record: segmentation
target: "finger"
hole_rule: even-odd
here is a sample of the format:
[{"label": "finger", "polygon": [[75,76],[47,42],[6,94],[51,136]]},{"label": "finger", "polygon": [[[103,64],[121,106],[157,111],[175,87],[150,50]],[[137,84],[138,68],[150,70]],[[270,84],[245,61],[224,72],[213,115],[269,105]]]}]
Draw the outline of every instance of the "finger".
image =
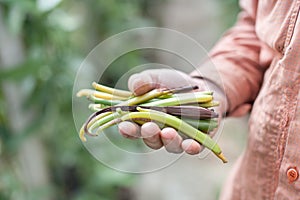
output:
[{"label": "finger", "polygon": [[149,74],[151,73],[143,72],[141,73],[135,74],[130,77],[128,81],[128,86],[130,91],[131,91],[136,95],[141,95],[155,88],[156,84],[151,75]]},{"label": "finger", "polygon": [[156,124],[152,122],[149,122],[142,125],[141,130],[141,136],[143,137],[144,143],[148,146],[153,149],[158,149],[162,147],[163,145],[162,141],[160,137],[160,133],[161,131],[157,124]]},{"label": "finger", "polygon": [[151,72],[152,76],[156,78],[157,82],[156,86],[159,87],[173,88],[187,86],[192,86],[196,85],[196,83],[193,78],[192,78],[188,75],[187,74],[180,71],[169,69],[158,69],[156,70],[152,70]]},{"label": "finger", "polygon": [[118,126],[120,134],[124,137],[127,138],[134,139],[140,137],[140,129],[138,125],[134,123],[126,121],[125,122],[121,122]]},{"label": "finger", "polygon": [[191,155],[194,155],[199,153],[203,150],[203,146],[199,144],[199,143],[192,139],[187,139],[183,141],[181,145],[182,149],[187,153]]},{"label": "finger", "polygon": [[209,86],[208,87],[208,83],[204,80],[200,78],[191,78],[193,79],[193,83],[198,86],[198,91],[202,91],[206,90],[211,91],[215,91],[213,90],[211,90]]},{"label": "finger", "polygon": [[179,135],[175,129],[167,127],[161,130],[161,139],[167,151],[173,153],[179,153],[183,152],[183,149],[181,147],[182,139],[180,135]]}]

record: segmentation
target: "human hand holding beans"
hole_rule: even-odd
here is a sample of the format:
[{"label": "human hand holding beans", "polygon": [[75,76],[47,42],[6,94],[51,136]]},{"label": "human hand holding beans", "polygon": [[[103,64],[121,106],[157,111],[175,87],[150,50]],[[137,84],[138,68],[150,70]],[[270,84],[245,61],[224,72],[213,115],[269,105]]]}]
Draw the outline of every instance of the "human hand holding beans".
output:
[{"label": "human hand holding beans", "polygon": [[[124,137],[133,139],[142,137],[145,144],[149,147],[153,149],[159,149],[164,146],[166,150],[171,153],[181,153],[184,151],[189,154],[193,155],[197,154],[203,150],[203,146],[196,141],[192,139],[183,139],[182,137],[174,128],[168,127],[161,129],[159,127],[156,123],[152,122],[148,122],[140,126],[132,122],[125,121],[119,124],[119,131]],[[153,89],[158,88],[175,88],[187,86],[196,85],[199,87],[199,90],[205,90],[207,87],[204,81],[200,79],[194,78],[182,72],[174,70],[166,69],[155,69],[151,70],[147,70],[137,74],[131,76],[128,81],[128,86],[131,91],[136,95],[141,95]]]}]

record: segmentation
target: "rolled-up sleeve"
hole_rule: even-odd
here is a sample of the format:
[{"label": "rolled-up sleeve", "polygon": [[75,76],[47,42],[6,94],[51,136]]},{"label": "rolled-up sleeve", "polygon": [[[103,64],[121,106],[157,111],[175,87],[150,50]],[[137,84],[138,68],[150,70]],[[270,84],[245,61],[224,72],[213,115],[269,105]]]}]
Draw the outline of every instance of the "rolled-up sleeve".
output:
[{"label": "rolled-up sleeve", "polygon": [[231,114],[235,112],[235,115],[242,115],[249,110],[249,104],[255,100],[261,86],[265,70],[269,66],[273,56],[273,51],[263,42],[257,37],[255,28],[257,1],[252,0],[245,0],[240,2],[241,11],[238,17],[238,20],[234,27],[227,31],[224,35],[211,51],[207,60],[198,69],[191,73],[192,76],[196,76],[211,80],[225,90],[228,102],[228,113]]}]

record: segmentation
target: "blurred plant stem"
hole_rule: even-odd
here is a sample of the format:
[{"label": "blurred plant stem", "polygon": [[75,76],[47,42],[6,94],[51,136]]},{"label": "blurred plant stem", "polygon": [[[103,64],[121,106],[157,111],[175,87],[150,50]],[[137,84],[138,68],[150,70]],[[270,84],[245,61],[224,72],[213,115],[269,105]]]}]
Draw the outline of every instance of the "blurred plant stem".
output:
[{"label": "blurred plant stem", "polygon": [[[45,163],[44,148],[39,138],[35,137],[24,140],[18,150],[17,155],[17,160],[9,160],[9,162],[13,163],[14,169],[13,170],[21,181],[25,190],[29,193],[49,184],[48,170]],[[22,96],[23,94],[22,89],[22,82],[5,81],[2,85],[2,88],[5,100],[9,104],[5,107],[9,124],[8,125],[12,133],[16,135],[24,132],[26,125],[33,122],[34,111],[29,109],[25,111],[22,105],[25,103],[21,100],[27,99]],[[21,36],[16,34],[12,34],[5,26],[2,7],[0,5],[0,44],[2,44],[0,47],[0,68],[5,69],[10,69],[24,61],[25,54],[22,42]],[[42,199],[51,199],[47,194]]]}]

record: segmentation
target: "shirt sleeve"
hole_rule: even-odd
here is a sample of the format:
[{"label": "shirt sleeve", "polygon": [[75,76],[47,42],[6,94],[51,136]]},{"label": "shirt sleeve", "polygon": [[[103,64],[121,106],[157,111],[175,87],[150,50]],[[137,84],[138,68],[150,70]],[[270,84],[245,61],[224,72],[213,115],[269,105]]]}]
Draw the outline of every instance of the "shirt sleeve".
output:
[{"label": "shirt sleeve", "polygon": [[229,115],[235,113],[234,116],[245,114],[250,108],[249,104],[251,104],[255,99],[258,93],[262,83],[264,73],[270,64],[273,56],[273,50],[269,48],[266,44],[257,37],[255,28],[257,1],[253,0],[242,0],[240,3],[241,9],[235,26],[228,30],[211,51],[208,58],[198,69],[191,73],[192,76],[210,80],[216,83],[219,87],[224,89],[228,102],[228,110]]}]

